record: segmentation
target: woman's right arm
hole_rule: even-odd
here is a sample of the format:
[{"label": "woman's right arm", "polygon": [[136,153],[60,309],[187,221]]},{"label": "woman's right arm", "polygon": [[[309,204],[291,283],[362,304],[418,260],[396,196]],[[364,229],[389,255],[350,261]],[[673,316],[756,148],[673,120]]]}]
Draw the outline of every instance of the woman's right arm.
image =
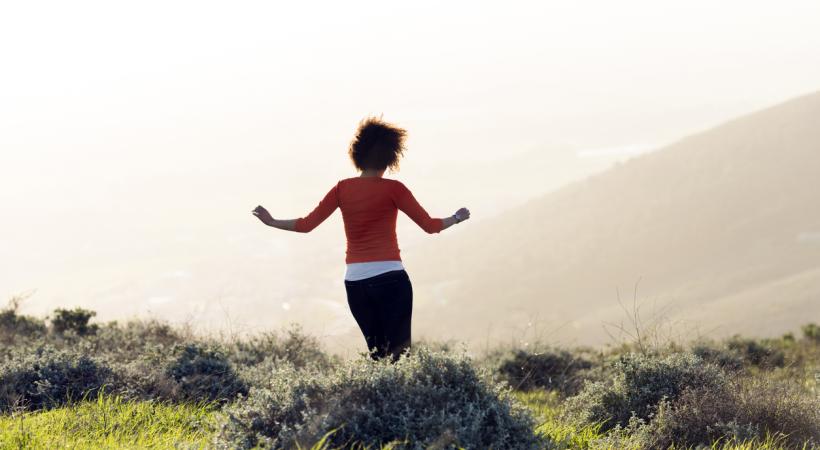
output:
[{"label": "woman's right arm", "polygon": [[442,230],[443,230],[455,224],[463,221],[469,219],[470,213],[467,208],[460,208],[454,215],[443,219],[443,225]]}]

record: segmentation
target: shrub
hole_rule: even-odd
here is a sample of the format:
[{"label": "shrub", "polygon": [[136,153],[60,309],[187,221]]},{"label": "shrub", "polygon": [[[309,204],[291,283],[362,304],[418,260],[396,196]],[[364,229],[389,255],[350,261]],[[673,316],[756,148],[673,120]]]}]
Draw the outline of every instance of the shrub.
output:
[{"label": "shrub", "polygon": [[267,387],[253,387],[248,398],[227,408],[222,428],[218,438],[218,445],[225,448],[289,448],[313,443],[332,430],[328,440],[331,447],[355,443],[380,446],[392,442],[416,449],[432,447],[442,448],[456,445],[468,448],[494,448],[517,449],[542,448],[547,443],[533,432],[533,420],[521,406],[514,403],[502,384],[485,381],[465,355],[452,355],[421,349],[391,364],[387,361],[374,361],[363,356],[347,362],[325,374],[313,368],[300,371],[291,366],[281,366],[272,372]]},{"label": "shrub", "polygon": [[64,334],[67,332],[72,332],[78,336],[84,336],[96,333],[98,326],[95,324],[89,324],[91,318],[95,316],[96,312],[78,307],[72,310],[59,308],[54,311],[54,315],[51,319],[52,330],[58,334]]},{"label": "shrub", "polygon": [[531,353],[519,349],[502,361],[497,370],[501,375],[514,389],[529,390],[536,388],[542,388],[559,391],[565,394],[575,394],[581,388],[583,378],[579,373],[592,367],[592,362],[577,357],[568,351],[559,349],[547,349],[541,352]]},{"label": "shrub", "polygon": [[173,380],[178,386],[180,399],[188,401],[214,401],[222,403],[232,400],[238,394],[247,394],[247,386],[238,376],[222,350],[215,345],[195,344],[187,344],[176,347],[173,352],[174,357],[165,369],[165,374]]},{"label": "shrub", "polygon": [[723,404],[724,417],[729,417],[742,424],[747,423],[752,424],[762,432],[775,433],[788,436],[788,440],[801,447],[803,442],[809,440],[813,446],[820,446],[820,397],[816,395],[806,395],[795,382],[778,381],[762,377],[750,377],[733,384],[732,396],[733,402]]},{"label": "shrub", "polygon": [[154,320],[131,320],[122,325],[115,322],[111,322],[99,327],[94,336],[87,336],[84,340],[92,351],[105,355],[109,360],[120,362],[133,361],[140,355],[164,350],[170,354],[175,345],[183,344],[188,338],[168,324]]},{"label": "shrub", "polygon": [[69,401],[95,395],[110,380],[111,370],[106,366],[85,355],[80,355],[47,347],[43,347],[28,355],[19,355],[0,368],[0,411],[8,411],[16,407],[31,409],[39,409],[59,406]]},{"label": "shrub", "polygon": [[740,337],[736,335],[722,343],[701,342],[692,346],[692,352],[706,361],[714,364],[726,370],[733,371],[739,371],[751,367],[756,367],[768,370],[784,366],[786,362],[786,355],[784,348],[793,347],[794,342],[787,339],[771,340],[758,340]]},{"label": "shrub", "polygon": [[739,336],[735,336],[727,341],[726,345],[728,349],[738,354],[746,364],[768,369],[776,367],[782,367],[785,363],[785,355],[782,350],[773,346],[768,343],[762,343],[756,340],[747,338],[742,338]]},{"label": "shrub", "polygon": [[116,389],[116,394],[130,400],[161,400],[173,402],[179,402],[183,400],[180,386],[172,377],[167,374],[167,369],[174,360],[174,356],[165,346],[145,346],[138,355],[134,355],[131,360],[125,361],[119,360],[112,363]]},{"label": "shrub", "polygon": [[608,430],[618,425],[627,426],[632,416],[645,420],[654,414],[662,400],[674,400],[686,389],[697,387],[718,387],[725,383],[723,372],[715,366],[704,362],[692,353],[682,353],[672,354],[663,358],[657,356],[630,353],[621,356],[614,364],[614,378],[608,382],[588,382],[580,394],[567,400],[566,418],[572,421],[587,424],[603,423],[602,430]]},{"label": "shrub", "polygon": [[813,341],[820,343],[820,326],[814,323],[810,323],[801,327],[801,330],[805,339]]},{"label": "shrub", "polygon": [[746,378],[718,387],[696,387],[685,390],[675,401],[663,400],[654,418],[648,423],[633,423],[626,431],[633,434],[627,439],[640,448],[667,448],[671,446],[686,447],[703,445],[708,446],[719,440],[723,442],[763,441],[774,439],[782,445],[794,448],[812,448],[820,443],[820,400],[802,396],[800,392],[790,385],[759,378]]},{"label": "shrub", "polygon": [[45,333],[46,329],[44,321],[33,317],[17,314],[17,310],[16,305],[0,310],[0,338],[5,345],[13,344],[17,338],[31,339],[42,337]]},{"label": "shrub", "polygon": [[410,349],[411,354],[414,351],[424,349],[435,352],[444,353],[454,353],[466,350],[465,344],[455,339],[440,340],[436,339],[432,339],[422,336],[421,337],[413,339],[412,347]]},{"label": "shrub", "polygon": [[734,372],[744,370],[744,359],[736,352],[715,344],[702,342],[693,346],[691,350],[693,354],[699,357],[704,361],[715,365],[725,370]]},{"label": "shrub", "polygon": [[285,331],[285,336],[281,337],[279,333],[269,332],[252,336],[248,339],[234,341],[229,347],[230,360],[238,366],[254,366],[268,359],[275,361],[285,361],[299,368],[314,366],[325,369],[333,363],[333,358],[323,351],[320,342],[315,337],[305,334],[299,325],[295,324]]}]

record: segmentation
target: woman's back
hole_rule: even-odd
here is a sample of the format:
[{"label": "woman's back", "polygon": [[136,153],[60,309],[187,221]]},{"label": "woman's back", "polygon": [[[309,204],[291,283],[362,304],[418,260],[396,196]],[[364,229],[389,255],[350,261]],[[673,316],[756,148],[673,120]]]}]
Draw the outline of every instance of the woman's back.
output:
[{"label": "woman's back", "polygon": [[447,218],[431,218],[404,184],[396,180],[381,178],[387,169],[397,169],[399,159],[404,151],[405,130],[375,118],[369,118],[361,123],[349,149],[351,160],[361,176],[339,180],[308,215],[297,219],[276,220],[261,204],[252,211],[263,223],[276,228],[306,233],[318,226],[337,209],[341,209],[347,241],[345,285],[349,306],[364,337],[371,356],[377,359],[389,355],[395,361],[404,350],[410,348],[413,293],[411,281],[402,264],[396,234],[397,211],[401,210],[428,233],[437,233],[470,217],[466,207]]},{"label": "woman's back", "polygon": [[337,207],[341,209],[347,241],[346,263],[377,261],[402,260],[395,230],[398,210],[401,210],[428,233],[439,233],[443,227],[443,220],[439,218],[432,218],[416,200],[408,188],[401,181],[371,176],[364,176],[344,179],[334,185],[313,211],[305,217],[296,220],[295,231],[309,232],[328,217]]}]

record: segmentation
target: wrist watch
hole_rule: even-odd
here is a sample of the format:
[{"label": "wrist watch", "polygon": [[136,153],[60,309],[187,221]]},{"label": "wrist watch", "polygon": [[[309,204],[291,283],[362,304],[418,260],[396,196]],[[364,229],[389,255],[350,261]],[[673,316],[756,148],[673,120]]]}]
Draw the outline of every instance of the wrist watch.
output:
[{"label": "wrist watch", "polygon": [[457,215],[458,214],[453,214],[452,216],[456,221],[456,223],[460,223],[461,220],[460,219]]}]

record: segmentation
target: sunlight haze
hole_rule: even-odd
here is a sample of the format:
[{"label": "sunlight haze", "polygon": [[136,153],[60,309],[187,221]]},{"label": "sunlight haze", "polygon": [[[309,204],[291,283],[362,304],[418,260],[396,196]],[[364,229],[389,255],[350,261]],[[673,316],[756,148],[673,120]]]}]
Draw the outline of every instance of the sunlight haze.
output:
[{"label": "sunlight haze", "polygon": [[[193,320],[201,327],[262,329],[316,317],[307,329],[324,337],[342,335],[358,346],[360,337],[347,308],[343,284],[345,238],[339,211],[308,236],[262,227],[250,212],[257,204],[265,205],[275,218],[296,218],[307,214],[337,180],[357,175],[345,152],[360,119],[378,114],[408,130],[408,148],[399,173],[384,175],[404,181],[431,215],[444,218],[465,205],[472,211],[471,227],[499,219],[505,233],[513,229],[505,214],[568,185],[722,123],[820,89],[820,3],[815,1],[563,2],[162,2],[7,2],[0,6],[0,228],[0,296],[31,294],[21,307],[26,313],[45,314],[57,307],[81,306],[97,310],[102,321],[151,314],[173,321]],[[418,262],[439,236],[428,236],[402,214],[397,228],[402,252]],[[808,249],[820,230],[810,224],[788,236]],[[464,275],[453,268],[427,278],[443,285]],[[726,306],[739,302],[727,290],[691,289],[704,297],[718,291]],[[813,269],[795,262],[807,285]],[[448,244],[447,248],[469,253],[468,244]]]}]

